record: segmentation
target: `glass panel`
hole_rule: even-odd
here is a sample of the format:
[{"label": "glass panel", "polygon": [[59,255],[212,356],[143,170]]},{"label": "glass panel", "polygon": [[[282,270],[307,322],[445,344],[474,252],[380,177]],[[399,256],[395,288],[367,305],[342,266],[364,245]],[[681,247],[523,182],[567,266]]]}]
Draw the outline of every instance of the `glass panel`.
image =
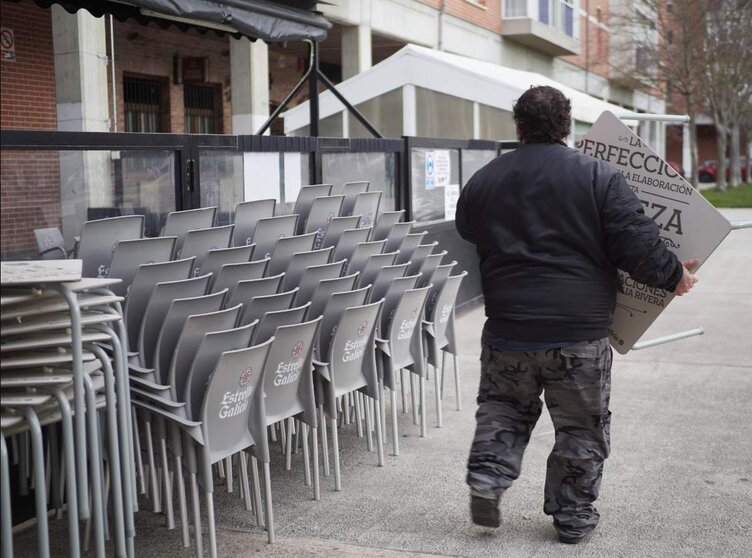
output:
[{"label": "glass panel", "polygon": [[466,185],[469,179],[479,170],[494,159],[496,158],[496,151],[488,150],[461,150],[462,164],[462,188]]},{"label": "glass panel", "polygon": [[380,206],[380,212],[393,210],[397,209],[396,194],[396,157],[394,153],[360,152],[362,153],[322,153],[322,175],[324,183],[333,183],[333,194],[340,193],[345,182],[360,181],[370,181],[370,191],[383,191]]},{"label": "glass panel", "polygon": [[[425,223],[444,220],[447,207],[456,202],[456,197],[451,196],[453,192],[458,194],[460,181],[459,172],[459,150],[455,149],[447,150],[438,150],[423,148],[413,148],[411,152],[412,204],[413,219],[417,222]],[[442,151],[449,154],[449,166],[448,187],[437,185],[444,181],[433,162],[443,158]],[[427,176],[427,167],[432,167],[433,180]],[[429,154],[432,159],[428,160]]]},{"label": "glass panel", "polygon": [[82,225],[87,220],[130,214],[146,215],[145,232],[147,236],[158,236],[168,212],[175,210],[175,160],[173,151],[20,151],[2,150],[0,164],[0,181],[2,192],[2,247],[0,251],[3,259],[34,258],[38,254],[32,230],[38,228],[57,227],[61,229],[68,249],[73,249],[74,237],[80,235]]},{"label": "glass panel", "polygon": [[573,7],[565,2],[562,2],[561,6],[562,14],[562,30],[567,36],[574,37],[574,11]]},{"label": "glass panel", "polygon": [[309,183],[309,153],[287,152],[283,153],[271,152],[247,152],[242,154],[244,159],[244,188],[243,199],[246,201],[272,198],[277,200],[276,213],[280,215],[291,212],[301,186]]},{"label": "glass panel", "polygon": [[199,156],[200,194],[200,207],[217,206],[216,225],[225,225],[234,222],[234,216],[235,206],[244,199],[244,193],[243,154],[238,152],[205,150],[201,150]]},{"label": "glass panel", "polygon": [[319,126],[319,137],[343,137],[343,116],[341,112],[339,112],[322,119],[320,119]]},{"label": "glass panel", "polygon": [[417,136],[456,139],[467,139],[473,137],[473,105],[471,101],[425,89],[420,87],[416,88]]},{"label": "glass panel", "polygon": [[549,24],[549,12],[550,0],[539,0],[539,18],[538,16],[539,21],[545,24]]},{"label": "glass panel", "polygon": [[[359,104],[355,106],[385,138],[400,138],[403,133],[403,122],[402,89],[399,88]],[[354,115],[349,114],[349,137],[373,137]]]},{"label": "glass panel", "polygon": [[479,117],[480,124],[479,135],[479,139],[498,140],[516,140],[516,127],[511,112],[500,109],[479,103]]},{"label": "glass panel", "polygon": [[525,17],[527,14],[527,0],[506,0],[503,2],[505,10],[504,16],[508,18],[513,17]]}]

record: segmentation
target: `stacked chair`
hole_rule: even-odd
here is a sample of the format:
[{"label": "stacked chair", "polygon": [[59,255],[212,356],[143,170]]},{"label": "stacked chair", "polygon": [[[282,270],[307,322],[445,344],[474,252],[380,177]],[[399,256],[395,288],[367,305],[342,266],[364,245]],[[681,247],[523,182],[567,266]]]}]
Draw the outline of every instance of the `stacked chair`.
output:
[{"label": "stacked chair", "polygon": [[[388,429],[394,456],[399,454],[397,392],[401,393],[403,414],[411,411],[421,437],[427,435],[426,381],[433,379],[437,427],[442,423],[441,404],[446,353],[454,356],[455,390],[459,409],[459,380],[454,332],[454,305],[464,274],[451,275],[455,263],[441,264],[446,254],[403,219],[403,211],[379,211],[381,192],[370,190],[368,182],[353,182],[336,189],[327,184],[304,186],[289,215],[280,215],[274,199],[239,203],[233,223],[215,227],[216,207],[169,213],[160,237],[143,238],[143,217],[129,216],[87,222],[82,230],[76,260],[51,260],[45,263],[66,265],[79,260],[83,277],[71,283],[64,299],[50,286],[3,287],[3,405],[2,488],[10,483],[8,464],[30,446],[32,459],[21,463],[36,488],[46,451],[52,463],[67,459],[52,502],[62,507],[61,484],[68,509],[71,545],[84,545],[92,532],[97,556],[103,555],[105,540],[113,541],[115,554],[133,556],[133,514],[139,503],[163,515],[167,530],[179,530],[183,547],[194,545],[196,556],[217,556],[214,495],[218,481],[238,497],[272,543],[275,537],[271,482],[272,466],[278,445],[288,471],[302,443],[303,481],[316,501],[321,493],[319,462],[336,492],[342,489],[339,431],[352,426],[381,467]],[[47,449],[39,447],[38,425],[55,430]],[[3,511],[3,558],[13,550]],[[6,369],[18,388],[5,398]],[[62,312],[75,300],[79,316]],[[389,399],[391,429],[387,428],[385,399]],[[40,533],[48,528],[44,520],[37,522]],[[72,338],[65,328],[81,331]],[[88,460],[79,452],[93,450]],[[103,439],[95,428],[108,431]]]}]

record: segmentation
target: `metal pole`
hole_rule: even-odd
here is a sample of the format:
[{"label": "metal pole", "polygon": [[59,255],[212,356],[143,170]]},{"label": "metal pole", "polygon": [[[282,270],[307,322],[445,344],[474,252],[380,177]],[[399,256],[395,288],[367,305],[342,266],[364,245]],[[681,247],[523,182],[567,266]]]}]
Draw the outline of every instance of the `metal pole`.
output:
[{"label": "metal pole", "polygon": [[110,14],[110,60],[111,70],[112,92],[112,120],[113,124],[112,128],[114,132],[117,132],[117,94],[116,79],[115,62],[114,39],[114,27],[112,14]]},{"label": "metal pole", "polygon": [[363,114],[359,111],[339,92],[334,84],[318,69],[318,76],[325,85],[344,106],[348,111],[352,113],[361,124],[373,135],[378,138],[383,138],[383,136],[366,118]]},{"label": "metal pole", "polygon": [[318,42],[313,42],[312,47],[310,64],[309,87],[309,135],[315,137],[319,137],[319,106],[318,87],[319,65],[319,47]]},{"label": "metal pole", "polygon": [[650,114],[648,113],[634,113],[632,114],[620,114],[616,116],[621,120],[657,121],[660,122],[675,123],[677,124],[682,123],[686,123],[690,121],[689,115]]},{"label": "metal pole", "polygon": [[695,336],[704,335],[704,328],[700,327],[694,329],[681,332],[660,337],[650,340],[635,343],[632,348],[632,350],[640,350],[644,349]]},{"label": "metal pole", "polygon": [[734,230],[744,229],[748,228],[752,228],[752,221],[739,221],[737,222],[732,222],[731,225],[731,229]]}]

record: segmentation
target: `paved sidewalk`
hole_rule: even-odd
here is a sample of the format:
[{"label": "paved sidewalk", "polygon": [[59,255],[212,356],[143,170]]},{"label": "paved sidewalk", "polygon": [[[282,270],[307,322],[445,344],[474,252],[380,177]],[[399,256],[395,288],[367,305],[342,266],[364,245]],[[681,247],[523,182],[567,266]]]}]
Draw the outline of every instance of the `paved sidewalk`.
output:
[{"label": "paved sidewalk", "polygon": [[[365,441],[357,438],[352,425],[341,434],[343,492],[333,492],[333,478],[322,478],[322,499],[315,503],[303,484],[302,455],[295,457],[292,471],[286,473],[278,457],[272,468],[278,543],[270,548],[238,498],[217,488],[216,508],[221,556],[333,556],[400,557],[416,553],[473,557],[520,557],[571,556],[584,557],[749,556],[752,525],[752,286],[752,230],[734,231],[699,272],[700,282],[691,294],[673,302],[645,338],[703,325],[706,335],[615,358],[612,403],[612,454],[606,465],[599,507],[603,520],[590,539],[575,548],[556,543],[549,518],[542,513],[545,461],[553,441],[553,429],[545,410],[529,444],[521,477],[503,499],[504,525],[494,533],[474,526],[469,521],[464,469],[474,423],[474,398],[479,376],[479,336],[484,318],[481,308],[464,315],[459,322],[463,411],[455,411],[453,389],[446,390],[444,429],[435,429],[432,385],[428,389],[429,437],[421,440],[409,414],[401,415],[401,456],[393,457],[387,444],[386,467],[377,468],[375,454],[366,453]],[[138,556],[191,556],[191,551],[180,549],[180,531],[165,531],[160,517],[145,511],[139,513]],[[752,220],[752,210],[724,210],[731,220]]]}]

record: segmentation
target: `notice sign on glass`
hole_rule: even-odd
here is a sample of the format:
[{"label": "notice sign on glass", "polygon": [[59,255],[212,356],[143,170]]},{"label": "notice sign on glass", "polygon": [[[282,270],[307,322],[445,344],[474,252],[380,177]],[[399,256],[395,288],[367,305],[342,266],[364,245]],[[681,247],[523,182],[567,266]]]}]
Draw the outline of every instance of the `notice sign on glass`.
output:
[{"label": "notice sign on glass", "polygon": [[[695,189],[612,113],[604,112],[577,146],[584,153],[606,161],[621,173],[644,207],[646,213],[659,226],[661,238],[668,248],[676,254],[681,261],[697,258],[702,264],[731,230],[730,223]],[[610,337],[613,347],[621,354],[628,352],[674,297],[672,293],[639,283],[620,270],[619,277],[622,292],[618,293]]]},{"label": "notice sign on glass", "polygon": [[449,184],[451,167],[450,158],[450,154],[448,150],[427,151],[425,161],[425,189],[429,190],[440,187],[445,187]]}]

